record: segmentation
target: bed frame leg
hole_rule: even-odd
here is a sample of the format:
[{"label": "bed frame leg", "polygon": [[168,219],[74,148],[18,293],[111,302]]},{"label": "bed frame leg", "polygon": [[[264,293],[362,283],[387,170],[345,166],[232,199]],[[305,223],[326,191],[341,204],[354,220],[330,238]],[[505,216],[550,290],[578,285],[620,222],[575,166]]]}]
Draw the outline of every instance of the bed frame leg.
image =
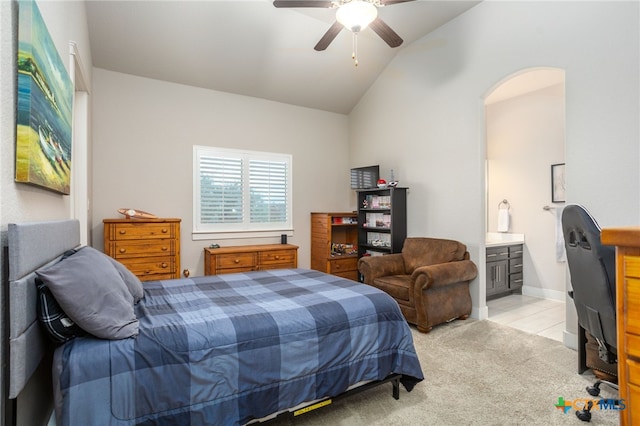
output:
[{"label": "bed frame leg", "polygon": [[392,380],[393,391],[392,389],[392,395],[395,400],[397,400],[399,399],[400,385],[399,377],[397,377]]}]

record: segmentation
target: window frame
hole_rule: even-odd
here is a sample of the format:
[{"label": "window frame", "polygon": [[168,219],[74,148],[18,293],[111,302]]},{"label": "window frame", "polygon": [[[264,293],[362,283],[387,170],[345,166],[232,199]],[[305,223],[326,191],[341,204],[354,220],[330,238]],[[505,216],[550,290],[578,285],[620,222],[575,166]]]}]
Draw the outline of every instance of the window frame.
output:
[{"label": "window frame", "polygon": [[[293,231],[293,202],[292,177],[293,159],[291,154],[287,154],[238,149],[193,145],[193,225],[192,236],[193,240],[241,238],[272,237],[279,236],[284,233],[289,234]],[[248,166],[243,166],[242,178],[243,186],[243,222],[226,224],[206,224],[201,222],[201,157],[208,157],[233,158],[240,159]],[[286,164],[286,221],[274,223],[264,222],[257,224],[250,223],[250,187],[249,183],[250,171],[248,165],[251,160],[282,162]]]}]

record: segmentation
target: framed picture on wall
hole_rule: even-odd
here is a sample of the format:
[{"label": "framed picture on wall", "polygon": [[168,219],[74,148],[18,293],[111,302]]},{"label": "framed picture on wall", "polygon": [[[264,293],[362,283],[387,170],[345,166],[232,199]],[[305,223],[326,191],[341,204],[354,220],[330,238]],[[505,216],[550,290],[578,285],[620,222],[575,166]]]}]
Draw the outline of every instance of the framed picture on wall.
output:
[{"label": "framed picture on wall", "polygon": [[20,0],[19,5],[19,23],[17,69],[17,120],[15,171],[15,181],[39,186],[66,195],[70,193],[72,128],[72,114],[74,87],[37,6],[33,0]]},{"label": "framed picture on wall", "polygon": [[566,202],[565,193],[565,163],[560,163],[558,164],[552,164],[551,167],[551,198],[552,203],[562,203]]}]

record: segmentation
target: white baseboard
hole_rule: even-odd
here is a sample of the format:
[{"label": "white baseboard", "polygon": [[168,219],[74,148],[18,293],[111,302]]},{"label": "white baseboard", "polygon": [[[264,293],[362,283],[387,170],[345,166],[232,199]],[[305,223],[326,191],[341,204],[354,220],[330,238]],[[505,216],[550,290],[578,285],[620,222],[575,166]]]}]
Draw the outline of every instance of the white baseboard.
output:
[{"label": "white baseboard", "polygon": [[577,351],[578,349],[578,337],[576,334],[569,332],[566,329],[563,334],[563,342],[565,346],[569,348]]},{"label": "white baseboard", "polygon": [[543,289],[524,285],[522,289],[522,294],[528,296],[556,300],[564,302],[566,301],[566,293],[561,291],[547,289]]},{"label": "white baseboard", "polygon": [[488,319],[489,315],[488,306],[486,305],[481,308],[473,307],[472,306],[471,318],[482,320]]}]

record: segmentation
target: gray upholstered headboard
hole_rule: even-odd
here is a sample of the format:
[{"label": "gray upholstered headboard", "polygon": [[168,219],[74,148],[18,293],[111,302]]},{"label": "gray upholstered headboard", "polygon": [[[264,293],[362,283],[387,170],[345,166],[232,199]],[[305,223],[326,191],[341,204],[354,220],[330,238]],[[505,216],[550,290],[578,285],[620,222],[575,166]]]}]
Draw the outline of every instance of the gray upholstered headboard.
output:
[{"label": "gray upholstered headboard", "polygon": [[45,265],[58,261],[66,250],[78,247],[80,243],[79,220],[63,220],[61,221],[33,222],[8,225],[9,279],[6,308],[9,314],[9,356],[8,363],[9,399],[16,398],[43,359],[46,346],[45,338],[39,327],[36,313],[37,293],[35,283],[35,270]]}]

